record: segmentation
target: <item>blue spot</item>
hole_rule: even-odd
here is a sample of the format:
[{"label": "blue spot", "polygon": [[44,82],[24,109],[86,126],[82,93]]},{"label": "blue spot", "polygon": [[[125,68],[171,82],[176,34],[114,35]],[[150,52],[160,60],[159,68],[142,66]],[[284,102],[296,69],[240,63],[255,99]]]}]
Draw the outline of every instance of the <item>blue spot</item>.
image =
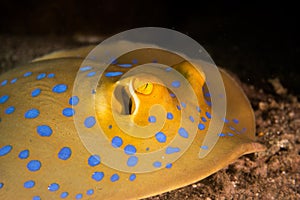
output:
[{"label": "blue spot", "polygon": [[180,152],[180,148],[176,147],[167,147],[166,150],[166,154],[171,154],[175,153]]},{"label": "blue spot", "polygon": [[204,145],[200,147],[200,148],[204,150],[208,150],[208,146]]},{"label": "blue spot", "polygon": [[184,108],[186,108],[186,104],[183,102],[181,102],[181,106]]},{"label": "blue spot", "polygon": [[235,128],[231,126],[228,127],[233,131],[235,131]]},{"label": "blue spot", "polygon": [[241,131],[242,133],[246,131],[246,130],[245,126],[244,129],[243,127]]},{"label": "blue spot", "polygon": [[113,174],[110,179],[112,182],[115,182],[119,180],[119,175],[117,174]]},{"label": "blue spot", "polygon": [[92,116],[88,117],[87,117],[84,122],[85,127],[90,128],[94,126],[96,122],[94,117]]},{"label": "blue spot", "polygon": [[7,154],[12,150],[12,146],[11,145],[7,145],[0,148],[0,156],[3,156]]},{"label": "blue spot", "polygon": [[68,88],[67,85],[63,84],[57,84],[57,85],[53,87],[52,91],[56,93],[61,93],[65,92]]},{"label": "blue spot", "polygon": [[62,160],[66,160],[69,159],[72,153],[71,149],[68,147],[64,147],[59,151],[58,156],[58,158]]},{"label": "blue spot", "polygon": [[98,182],[102,180],[104,176],[104,173],[102,172],[94,172],[92,176],[92,180],[93,179]]},{"label": "blue spot", "polygon": [[229,123],[229,120],[225,118],[223,118],[223,120],[225,123]]},{"label": "blue spot", "polygon": [[170,67],[168,67],[164,70],[168,72],[172,70],[172,68]]},{"label": "blue spot", "polygon": [[95,75],[97,73],[93,71],[94,72],[89,72],[87,75],[87,77],[91,77]]},{"label": "blue spot", "polygon": [[223,137],[226,135],[223,133],[219,133],[218,136]]},{"label": "blue spot", "polygon": [[112,77],[119,76],[123,74],[123,72],[108,72],[104,75],[107,77]]},{"label": "blue spot", "polygon": [[11,84],[13,84],[19,79],[15,78],[11,80]]},{"label": "blue spot", "polygon": [[24,117],[25,115],[25,118],[29,119],[33,119],[39,116],[40,113],[39,110],[38,110],[34,108],[29,110],[25,113]]},{"label": "blue spot", "polygon": [[211,106],[213,104],[209,101],[205,100],[205,103],[209,106]]},{"label": "blue spot", "polygon": [[108,128],[111,129],[112,129],[112,125],[109,125]]},{"label": "blue spot", "polygon": [[0,182],[0,189],[3,188],[4,184],[5,183]]},{"label": "blue spot", "polygon": [[27,166],[28,170],[33,172],[38,171],[41,167],[41,162],[38,160],[32,160],[28,162]]},{"label": "blue spot", "polygon": [[237,124],[239,123],[239,120],[235,119],[233,119],[233,122]]},{"label": "blue spot", "polygon": [[62,192],[60,196],[61,198],[65,198],[68,197],[69,193],[67,192]]},{"label": "blue spot", "polygon": [[170,112],[168,112],[167,115],[167,119],[171,120],[172,118],[173,120],[173,114]]},{"label": "blue spot", "polygon": [[32,72],[26,72],[24,75],[24,77],[28,77],[32,75]]},{"label": "blue spot", "polygon": [[79,103],[79,99],[78,96],[72,96],[69,100],[69,104],[75,106]]},{"label": "blue spot", "polygon": [[228,136],[233,136],[235,135],[229,132],[228,133],[227,132]]},{"label": "blue spot", "polygon": [[156,121],[156,117],[154,116],[149,116],[148,121],[151,123],[155,123]]},{"label": "blue spot", "polygon": [[185,129],[181,127],[182,128],[179,128],[178,132],[180,136],[184,138],[188,138],[188,133]]},{"label": "blue spot", "polygon": [[201,123],[198,124],[198,129],[200,130],[204,130],[205,129],[205,125]]},{"label": "blue spot", "polygon": [[162,163],[158,161],[157,161],[153,163],[153,166],[156,168],[158,168],[162,166]]},{"label": "blue spot", "polygon": [[131,174],[129,178],[130,181],[134,181],[136,178],[136,174]]},{"label": "blue spot", "polygon": [[169,169],[172,167],[172,163],[168,163],[167,165],[166,163],[166,168]]},{"label": "blue spot", "polygon": [[201,117],[201,119],[203,122],[207,122],[206,118],[205,117]]},{"label": "blue spot", "polygon": [[5,81],[2,81],[1,86],[5,86],[6,85],[8,81],[7,80],[3,80]]},{"label": "blue spot", "polygon": [[40,80],[46,77],[46,73],[42,73],[38,75],[36,79],[39,80]]},{"label": "blue spot", "polygon": [[33,90],[31,94],[32,97],[36,97],[37,96],[41,93],[41,89],[40,88],[36,88],[38,89]]},{"label": "blue spot", "polygon": [[176,105],[177,109],[180,110],[181,110],[181,107],[178,105]]},{"label": "blue spot", "polygon": [[0,97],[0,104],[4,104],[9,98],[9,96],[8,95],[4,95]]},{"label": "blue spot", "polygon": [[163,132],[158,132],[158,134],[157,132],[155,136],[157,141],[161,143],[167,142],[166,141],[167,137],[166,136]]},{"label": "blue spot", "polygon": [[194,118],[191,116],[189,116],[190,121],[193,122],[194,122]]},{"label": "blue spot", "polygon": [[55,74],[54,73],[50,73],[50,75],[49,73],[47,77],[50,78],[54,78],[55,76]]},{"label": "blue spot", "polygon": [[76,195],[75,197],[76,199],[80,199],[84,196],[80,193]]},{"label": "blue spot", "polygon": [[100,156],[98,155],[94,155],[90,156],[88,160],[88,164],[93,167],[99,165],[101,161],[100,158]]},{"label": "blue spot", "polygon": [[52,192],[56,191],[60,188],[59,184],[55,183],[53,183],[48,186],[48,190]]},{"label": "blue spot", "polygon": [[80,70],[80,71],[84,72],[85,71],[91,70],[92,68],[92,66],[83,66],[85,67],[81,67]]},{"label": "blue spot", "polygon": [[92,189],[88,189],[90,190],[87,190],[86,194],[89,195],[93,195],[94,194],[94,190]]},{"label": "blue spot", "polygon": [[71,108],[65,108],[62,113],[64,116],[69,117],[73,116],[75,114],[75,110]]},{"label": "blue spot", "polygon": [[206,96],[204,97],[210,97],[211,96],[210,93],[206,92],[204,95]]},{"label": "blue spot", "polygon": [[196,110],[199,112],[201,112],[200,106],[199,108],[197,105]]},{"label": "blue spot", "polygon": [[122,146],[123,142],[122,138],[121,138],[117,136],[115,136],[112,140],[111,145],[116,148],[120,148],[118,147]]},{"label": "blue spot", "polygon": [[206,112],[206,115],[208,119],[211,119],[211,116],[209,112]]},{"label": "blue spot", "polygon": [[29,157],[29,150],[26,149],[26,150],[21,151],[18,156],[20,159],[25,159]]},{"label": "blue spot", "polygon": [[178,88],[179,88],[181,84],[180,81],[173,81],[172,84],[173,87]]},{"label": "blue spot", "polygon": [[41,125],[36,127],[38,128],[36,129],[38,134],[43,137],[48,137],[52,135],[52,130],[49,126],[45,125]]},{"label": "blue spot", "polygon": [[127,153],[125,154],[132,155],[136,153],[136,149],[135,146],[131,145],[127,145],[126,147],[125,145],[124,152]]},{"label": "blue spot", "polygon": [[13,106],[11,106],[9,107],[5,110],[6,115],[7,114],[11,114],[15,111],[15,107]]},{"label": "blue spot", "polygon": [[130,156],[127,161],[127,165],[130,167],[132,167],[136,165],[138,161],[138,157],[134,156]]},{"label": "blue spot", "polygon": [[133,64],[137,64],[138,62],[138,60],[137,59],[133,59],[132,62]]},{"label": "blue spot", "polygon": [[27,181],[26,181],[23,186],[25,187],[23,188],[31,188],[35,186],[35,182],[31,180]]},{"label": "blue spot", "polygon": [[94,89],[93,88],[91,93],[93,94],[96,94],[96,90]]},{"label": "blue spot", "polygon": [[111,60],[111,64],[115,65],[115,64],[119,63],[118,62],[116,58],[112,58]]},{"label": "blue spot", "polygon": [[170,92],[170,96],[173,98],[177,97],[176,96],[175,94],[171,93]]},{"label": "blue spot", "polygon": [[41,200],[40,196],[35,196],[31,199],[34,200]]},{"label": "blue spot", "polygon": [[118,66],[125,68],[129,68],[132,67],[132,64],[118,64]]}]

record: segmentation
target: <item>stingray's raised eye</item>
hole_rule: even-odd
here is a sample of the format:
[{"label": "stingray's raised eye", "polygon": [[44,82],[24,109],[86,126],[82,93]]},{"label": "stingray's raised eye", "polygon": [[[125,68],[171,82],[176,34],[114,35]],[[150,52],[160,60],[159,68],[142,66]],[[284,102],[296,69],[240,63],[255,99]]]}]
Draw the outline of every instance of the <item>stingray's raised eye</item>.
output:
[{"label": "stingray's raised eye", "polygon": [[135,81],[134,83],[135,91],[142,94],[147,95],[151,94],[151,93],[153,89],[153,84],[151,82],[147,82]]}]

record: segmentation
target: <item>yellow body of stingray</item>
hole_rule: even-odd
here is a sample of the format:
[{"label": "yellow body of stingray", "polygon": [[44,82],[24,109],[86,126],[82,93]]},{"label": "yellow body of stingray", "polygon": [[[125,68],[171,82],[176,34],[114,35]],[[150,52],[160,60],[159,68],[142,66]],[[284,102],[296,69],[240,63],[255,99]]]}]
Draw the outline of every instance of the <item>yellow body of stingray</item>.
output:
[{"label": "yellow body of stingray", "polygon": [[[109,166],[102,162],[103,155],[95,155],[88,151],[78,133],[74,120],[75,115],[85,115],[77,111],[77,103],[83,106],[87,99],[74,97],[72,93],[76,76],[83,59],[93,47],[88,47],[75,50],[55,53],[36,60],[22,67],[16,68],[0,76],[0,199],[100,199],[136,199],[150,196],[172,190],[200,180],[226,166],[242,155],[253,152],[263,150],[262,146],[255,142],[255,132],[254,115],[248,100],[241,89],[229,75],[221,70],[226,92],[227,106],[226,118],[222,132],[218,133],[219,138],[213,149],[203,158],[198,157],[199,152],[211,119],[209,114],[211,107],[206,102],[210,99],[204,95],[205,77],[195,70],[191,64],[170,55],[166,57],[160,57],[159,51],[149,50],[149,54],[141,56],[145,64],[152,59],[163,60],[183,75],[190,83],[196,95],[200,106],[198,120],[192,123],[201,124],[189,148],[173,163],[166,163],[162,160],[153,164],[158,170],[142,173],[137,173],[122,171]],[[135,78],[134,87],[135,98],[128,97],[130,104],[122,104],[123,100],[117,99],[118,95],[113,93],[118,83],[118,77],[103,76],[94,92],[95,108],[95,115],[91,118],[84,116],[85,121],[78,125],[87,126],[87,136],[91,127],[96,124],[100,126],[105,134],[108,144],[113,144],[110,148],[122,150],[128,148],[124,155],[129,157],[137,153],[144,154],[154,152],[170,143],[178,133],[181,111],[184,107],[178,108],[178,100],[170,95],[170,90],[146,78]],[[123,115],[142,127],[149,124],[149,108],[155,104],[159,104],[171,113],[160,131],[163,137],[152,136],[137,138],[125,133],[119,128],[111,110],[115,109],[120,115],[122,120]],[[135,54],[120,59],[117,63],[129,63]],[[125,72],[124,68],[112,64],[110,70],[114,72],[118,71]],[[113,109],[110,105],[112,97],[119,103]],[[90,69],[86,67],[81,73],[92,76]],[[142,136],[149,133],[135,132]],[[101,148],[101,144],[94,144]],[[178,149],[173,150],[175,155]]]}]

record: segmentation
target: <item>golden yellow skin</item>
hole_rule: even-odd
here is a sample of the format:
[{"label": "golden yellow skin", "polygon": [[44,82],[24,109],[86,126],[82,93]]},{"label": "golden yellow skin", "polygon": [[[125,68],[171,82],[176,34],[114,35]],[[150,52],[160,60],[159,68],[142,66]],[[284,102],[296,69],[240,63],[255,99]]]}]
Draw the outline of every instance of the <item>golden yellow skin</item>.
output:
[{"label": "golden yellow skin", "polygon": [[[173,163],[170,169],[164,168],[152,172],[136,174],[136,178],[133,182],[128,179],[132,173],[121,172],[101,163],[93,167],[87,164],[91,154],[85,147],[79,137],[75,126],[73,117],[66,117],[62,114],[62,110],[67,107],[73,107],[67,103],[72,95],[73,84],[83,59],[93,47],[88,47],[77,50],[55,53],[39,59],[27,65],[10,71],[0,76],[0,83],[4,80],[12,80],[18,76],[18,82],[0,87],[0,96],[9,94],[10,98],[4,103],[0,104],[0,148],[8,144],[12,146],[12,150],[7,154],[0,157],[0,183],[4,183],[0,191],[0,199],[33,199],[34,196],[38,196],[42,199],[60,199],[61,192],[68,192],[68,198],[75,199],[76,195],[82,194],[82,199],[135,199],[147,197],[182,187],[200,180],[223,168],[244,154],[265,150],[263,146],[255,142],[255,128],[253,111],[248,100],[241,89],[231,77],[224,71],[220,70],[225,85],[227,100],[227,109],[226,118],[230,120],[235,118],[239,120],[238,125],[231,122],[223,127],[223,133],[232,132],[230,124],[237,130],[247,129],[243,133],[232,136],[220,137],[215,146],[206,157],[199,159],[198,152],[206,133],[206,129],[199,130],[190,147],[180,158]],[[140,153],[153,152],[165,146],[177,133],[179,122],[180,112],[176,107],[178,101],[170,96],[168,89],[162,86],[142,79],[137,82],[136,94],[140,102],[139,107],[133,102],[130,118],[137,124],[143,126],[148,124],[148,112],[152,104],[158,103],[167,108],[173,113],[174,121],[166,122],[162,130],[167,136],[166,144],[157,142],[154,136],[149,138],[134,138],[122,132],[118,127],[112,116],[110,102],[117,78],[103,77],[103,85],[99,84],[95,94],[96,102],[101,99],[101,104],[96,104],[97,120],[110,142],[115,135],[121,135],[123,140],[123,147],[132,143]],[[165,60],[188,79],[196,93],[201,110],[200,116],[204,116],[206,111],[210,112],[211,108],[206,103],[201,89],[206,79],[194,69],[191,64],[172,56],[159,58],[159,52],[154,51],[152,55],[146,55],[142,58],[154,56],[160,60]],[[46,124],[50,126],[53,132],[50,137],[41,137],[36,132],[36,126]],[[67,160],[58,159],[57,155],[60,149],[65,146],[72,148],[72,156]],[[42,164],[40,170],[33,172],[28,170],[26,166],[29,160],[40,160]],[[35,119],[24,118],[24,113],[32,108],[37,108],[41,114]],[[52,93],[52,87],[58,84],[65,84],[69,87],[65,92],[58,94]],[[37,81],[35,76],[41,73],[55,73],[55,78],[45,78]],[[19,159],[18,154],[25,149],[30,149],[30,156],[26,159]],[[91,178],[95,171],[104,173],[104,178],[98,182]],[[24,181],[34,180],[36,185],[32,188],[24,188]],[[49,191],[48,186],[52,183],[58,183],[61,187],[56,191]],[[41,94],[34,98],[29,94],[38,87],[42,90]],[[5,114],[5,109],[12,104],[16,109],[13,114]],[[112,183],[110,176],[117,173],[120,179]],[[29,71],[33,73],[27,78],[22,76]],[[90,195],[86,194],[88,189],[93,189],[94,193]],[[131,56],[120,61],[126,63]],[[112,66],[113,71],[118,66]],[[80,99],[81,104],[86,100]],[[209,118],[205,124],[209,124]],[[76,105],[74,107],[76,116]]]}]

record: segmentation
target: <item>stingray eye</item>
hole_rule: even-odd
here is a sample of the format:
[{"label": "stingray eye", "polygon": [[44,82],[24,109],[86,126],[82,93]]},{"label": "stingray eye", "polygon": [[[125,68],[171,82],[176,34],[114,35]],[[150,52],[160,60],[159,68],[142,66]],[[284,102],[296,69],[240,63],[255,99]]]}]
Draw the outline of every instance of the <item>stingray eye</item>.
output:
[{"label": "stingray eye", "polygon": [[147,95],[151,94],[151,93],[153,89],[153,84],[150,82],[148,82],[144,83],[146,82],[135,81],[134,85],[135,89],[135,91],[142,94]]}]

